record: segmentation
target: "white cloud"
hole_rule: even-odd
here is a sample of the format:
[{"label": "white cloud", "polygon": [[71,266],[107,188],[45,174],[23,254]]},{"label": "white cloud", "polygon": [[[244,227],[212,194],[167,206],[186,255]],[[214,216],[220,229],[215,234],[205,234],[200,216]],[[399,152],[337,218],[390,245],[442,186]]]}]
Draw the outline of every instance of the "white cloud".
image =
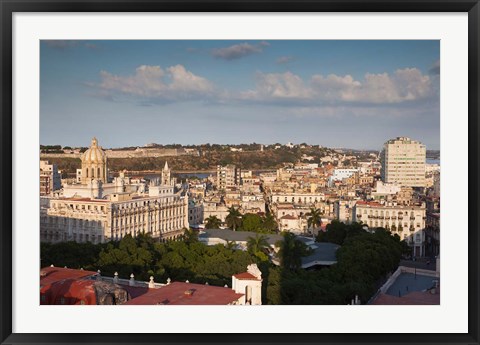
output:
[{"label": "white cloud", "polygon": [[241,96],[242,99],[262,100],[279,99],[288,99],[305,100],[311,98],[312,94],[310,89],[306,87],[302,79],[298,76],[290,72],[265,74],[258,72],[256,75],[256,90],[244,92]]},{"label": "white cloud", "polygon": [[221,48],[217,48],[212,50],[212,55],[217,58],[228,60],[232,60],[241,58],[250,55],[257,53],[261,53],[266,46],[269,46],[269,43],[263,41],[255,45],[247,43],[243,43],[234,45],[227,47]]},{"label": "white cloud", "polygon": [[207,79],[197,76],[191,72],[186,70],[184,66],[180,65],[176,65],[168,68],[167,70],[171,79],[171,83],[168,88],[173,91],[179,91],[189,93],[200,93],[202,94],[209,93],[213,90],[213,86]]},{"label": "white cloud", "polygon": [[268,73],[256,72],[255,77],[255,85],[253,89],[240,92],[218,89],[208,80],[189,71],[182,64],[163,68],[159,66],[143,65],[137,68],[133,74],[124,76],[113,74],[107,71],[100,72],[100,82],[95,84],[86,84],[96,89],[96,96],[112,100],[123,100],[145,102],[150,104],[160,102],[176,102],[190,100],[200,100],[211,103],[221,104],[244,103],[287,104],[299,107],[334,106],[343,106],[361,104],[368,105],[397,104],[438,98],[439,89],[437,76],[425,75],[415,68],[398,69],[392,74],[385,73],[377,74],[367,73],[362,80],[356,80],[350,75],[341,76],[336,74],[324,75],[316,74],[305,80],[301,77],[291,72],[277,73]]},{"label": "white cloud", "polygon": [[282,73],[256,73],[256,89],[244,92],[240,98],[266,102],[290,100],[293,102],[302,101],[306,104],[336,104],[360,103],[373,104],[391,104],[425,99],[438,94],[438,90],[433,84],[433,80],[427,75],[423,75],[417,68],[407,68],[397,70],[391,75],[387,73],[377,74],[366,73],[362,81],[355,80],[351,75],[340,76],[333,74],[327,76],[319,75],[313,75],[308,82],[304,82],[302,78],[290,72]]},{"label": "white cloud", "polygon": [[134,96],[143,99],[169,101],[192,99],[196,99],[210,95],[214,92],[214,88],[213,84],[203,77],[198,76],[187,70],[181,65],[177,65],[169,67],[164,70],[159,66],[142,65],[138,67],[133,75],[127,76],[119,76],[106,71],[100,71],[101,83],[92,85],[100,90],[99,94],[109,96]]}]

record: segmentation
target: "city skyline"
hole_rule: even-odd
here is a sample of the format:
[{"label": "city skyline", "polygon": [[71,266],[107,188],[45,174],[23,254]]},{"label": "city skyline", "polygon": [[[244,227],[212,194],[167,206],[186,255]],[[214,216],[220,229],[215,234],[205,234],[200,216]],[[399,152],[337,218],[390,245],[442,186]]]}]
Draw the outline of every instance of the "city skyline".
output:
[{"label": "city skyline", "polygon": [[149,143],[195,145],[210,143],[226,144],[257,143],[266,144],[294,142],[329,147],[378,150],[386,140],[400,136],[407,136],[420,141],[431,150],[440,149],[439,72],[439,41],[266,41],[256,40],[229,41],[41,41],[40,141],[43,145],[86,146],[93,135],[99,138],[103,147],[142,146]]}]

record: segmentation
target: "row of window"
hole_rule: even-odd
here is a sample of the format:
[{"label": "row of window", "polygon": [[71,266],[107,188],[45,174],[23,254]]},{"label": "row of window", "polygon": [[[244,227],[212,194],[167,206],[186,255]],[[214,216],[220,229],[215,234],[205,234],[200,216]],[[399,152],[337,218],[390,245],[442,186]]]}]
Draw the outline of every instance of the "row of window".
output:
[{"label": "row of window", "polygon": [[[390,226],[394,227],[398,230],[400,226],[401,226],[403,230],[406,230],[411,228],[415,228],[415,224],[413,223],[406,223],[400,224],[402,223],[397,224],[393,223],[391,226],[389,222],[375,221],[369,220],[368,222],[367,220],[367,225],[371,227],[381,227],[390,228]],[[416,223],[416,228],[418,229],[422,228],[420,223]]]},{"label": "row of window", "polygon": [[[371,209],[369,210],[365,209],[364,208],[362,213],[362,209],[358,209],[360,215],[360,213],[367,215],[384,216],[390,216],[390,211],[386,211],[380,210],[381,211],[375,210],[375,211]],[[413,211],[409,214],[409,212],[408,211],[391,211],[391,216],[396,216],[398,212],[398,215],[401,216],[408,217],[409,215],[411,216],[418,217],[422,217],[422,214],[420,213],[415,214]]]},{"label": "row of window", "polygon": [[[120,204],[115,204],[114,207],[114,212],[120,210],[137,209],[141,209],[141,207],[153,205],[169,206],[173,206],[182,205],[182,203],[180,199],[174,200],[173,196],[172,198],[164,198],[161,200],[149,200],[133,202],[126,203]],[[173,202],[172,205],[168,203]]]},{"label": "row of window", "polygon": [[40,237],[42,241],[51,242],[55,242],[72,240],[76,242],[92,242],[93,244],[102,243],[102,235],[75,233],[72,234],[71,238],[69,238],[68,234],[64,232],[60,232],[56,231],[57,232],[41,232]]}]

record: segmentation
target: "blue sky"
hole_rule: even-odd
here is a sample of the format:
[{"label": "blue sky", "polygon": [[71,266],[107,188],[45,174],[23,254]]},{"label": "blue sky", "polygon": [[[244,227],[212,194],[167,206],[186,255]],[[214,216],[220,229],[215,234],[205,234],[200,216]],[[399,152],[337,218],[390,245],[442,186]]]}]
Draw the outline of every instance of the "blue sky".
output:
[{"label": "blue sky", "polygon": [[364,149],[379,149],[386,140],[399,136],[407,136],[425,143],[428,149],[440,149],[440,116],[439,99],[440,41],[363,41],[267,40],[223,41],[219,40],[123,41],[57,41],[41,41],[40,102],[40,144],[57,144],[72,146],[88,146],[91,137],[96,136],[103,147],[140,146],[153,142],[161,144],[190,144],[213,143],[225,144],[289,142]]}]

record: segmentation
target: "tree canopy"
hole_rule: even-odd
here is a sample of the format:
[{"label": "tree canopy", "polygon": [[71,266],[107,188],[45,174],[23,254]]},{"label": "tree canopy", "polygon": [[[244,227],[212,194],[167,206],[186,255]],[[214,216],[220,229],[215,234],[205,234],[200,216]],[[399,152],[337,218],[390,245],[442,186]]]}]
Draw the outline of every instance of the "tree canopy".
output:
[{"label": "tree canopy", "polygon": [[[337,264],[316,270],[290,269],[298,266],[298,256],[291,258],[281,250],[280,254],[283,259],[283,266],[269,269],[268,283],[266,290],[267,304],[348,304],[355,295],[359,296],[362,303],[366,303],[384,282],[387,275],[397,268],[406,245],[397,234],[392,236],[389,231],[380,228],[371,233],[363,230],[361,225],[357,223],[347,225],[334,220],[327,228],[326,232],[319,234],[320,240],[333,242],[342,245],[337,251]],[[294,247],[290,234],[286,239],[283,250],[287,248],[292,252]]]},{"label": "tree canopy", "polygon": [[242,216],[239,210],[233,206],[231,206],[228,211],[229,212],[225,219],[226,225],[234,231],[240,227],[241,227],[242,223]]},{"label": "tree canopy", "polygon": [[219,229],[221,224],[221,220],[217,218],[217,217],[212,215],[205,219],[205,228],[208,229]]}]

